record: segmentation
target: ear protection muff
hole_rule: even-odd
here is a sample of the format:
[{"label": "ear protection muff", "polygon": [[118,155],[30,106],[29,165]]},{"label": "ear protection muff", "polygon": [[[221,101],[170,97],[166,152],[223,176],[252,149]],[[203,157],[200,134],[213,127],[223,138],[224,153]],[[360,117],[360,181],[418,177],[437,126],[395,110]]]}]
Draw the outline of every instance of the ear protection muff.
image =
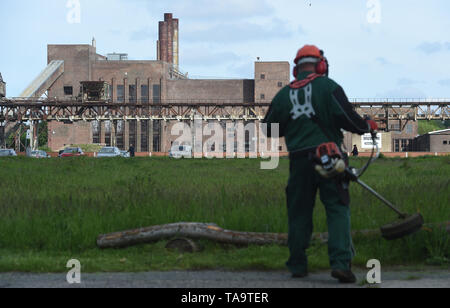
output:
[{"label": "ear protection muff", "polygon": [[[324,55],[324,54],[323,50],[320,50],[321,58],[321,59],[316,65],[316,73],[320,75],[324,75],[328,76],[329,72],[329,64],[327,59]],[[298,75],[298,65],[296,65],[293,70],[293,75],[296,79]]]},{"label": "ear protection muff", "polygon": [[316,65],[316,73],[321,75],[325,75],[328,76],[329,68],[328,60],[327,59],[324,55],[324,51],[320,49],[320,53],[322,57],[321,61]]},{"label": "ear protection muff", "polygon": [[329,68],[327,59],[325,58],[323,58],[316,66],[316,73],[321,75],[325,75],[328,76],[328,68]]},{"label": "ear protection muff", "polygon": [[296,79],[298,75],[298,67],[299,66],[295,65],[293,71],[293,75]]}]

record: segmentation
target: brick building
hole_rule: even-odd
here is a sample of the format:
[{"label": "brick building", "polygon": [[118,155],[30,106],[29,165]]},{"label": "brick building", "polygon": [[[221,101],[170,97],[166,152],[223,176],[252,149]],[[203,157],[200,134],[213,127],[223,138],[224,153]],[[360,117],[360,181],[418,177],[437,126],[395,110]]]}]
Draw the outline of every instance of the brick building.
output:
[{"label": "brick building", "polygon": [[[139,61],[129,60],[126,54],[109,54],[105,56],[97,54],[95,39],[91,45],[48,45],[48,64],[57,59],[64,61],[64,72],[48,90],[48,97],[67,98],[77,97],[80,93],[80,81],[106,81],[111,87],[110,97],[112,101],[132,103],[137,102],[149,102],[155,104],[167,104],[171,102],[205,102],[248,103],[263,101],[270,101],[277,92],[290,81],[290,66],[288,62],[255,62],[255,79],[237,79],[211,80],[189,79],[178,71],[178,20],[173,18],[171,14],[165,14],[165,20],[159,23],[158,60],[146,60]],[[50,122],[48,146],[53,150],[58,150],[70,144],[98,144],[115,145],[124,150],[133,144],[138,152],[168,152],[177,136],[171,136],[170,132],[174,123],[161,121],[127,121],[80,122],[72,123]]]},{"label": "brick building", "polygon": [[446,129],[444,130],[435,131],[424,135],[418,136],[414,141],[414,150],[416,151],[425,152],[450,153],[450,129]]},{"label": "brick building", "polygon": [[[113,102],[148,102],[155,105],[185,102],[247,103],[270,102],[280,89],[287,85],[291,78],[291,68],[289,62],[255,62],[254,79],[189,79],[179,71],[179,21],[170,14],[164,14],[164,21],[159,22],[159,38],[157,42],[157,60],[128,60],[127,54],[109,54],[105,56],[97,53],[95,40],[89,45],[48,45],[48,62],[64,60],[64,72],[48,90],[48,97],[72,98],[80,95],[80,81],[106,81],[110,86],[110,97]],[[96,144],[115,145],[122,149],[126,149],[133,144],[137,152],[168,152],[178,136],[172,136],[171,131],[174,123],[169,121],[153,120],[127,120],[123,121],[82,122],[71,123],[50,122],[48,146],[53,150],[58,150],[70,144]],[[396,122],[391,121],[383,134],[383,152],[408,151],[418,130],[416,121],[400,120]],[[353,144],[361,144],[363,141],[360,136],[345,134],[345,146],[351,151]],[[286,151],[285,143],[281,141],[279,150]],[[357,111],[363,115],[366,111],[362,109]],[[385,111],[380,110],[381,117],[385,115]],[[246,140],[247,146],[250,140]]]}]

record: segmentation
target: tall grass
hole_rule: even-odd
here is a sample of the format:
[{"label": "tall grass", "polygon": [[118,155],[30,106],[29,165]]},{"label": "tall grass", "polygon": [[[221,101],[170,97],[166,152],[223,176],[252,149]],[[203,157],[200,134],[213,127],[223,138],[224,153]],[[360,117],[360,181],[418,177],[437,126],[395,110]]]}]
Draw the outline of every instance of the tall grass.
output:
[{"label": "tall grass", "polygon": [[[284,192],[288,177],[289,161],[282,158],[278,170],[260,170],[260,160],[171,160],[164,158],[104,159],[83,158],[38,160],[20,157],[0,159],[0,249],[8,249],[81,252],[95,247],[95,240],[99,234],[155,225],[178,222],[212,222],[228,229],[259,232],[287,232],[287,218]],[[427,223],[450,221],[450,157],[431,157],[410,159],[381,159],[368,170],[363,180],[405,211],[412,213],[419,211],[423,214]],[[360,187],[353,185],[351,189],[352,201],[352,226],[354,230],[375,229],[396,219],[396,215]],[[434,237],[425,237],[420,241],[424,251],[430,251],[429,256],[438,254],[448,258],[449,242],[440,239],[449,235],[441,234]],[[327,232],[325,210],[318,200],[314,218],[315,232]],[[360,158],[351,160],[353,165],[360,166],[366,161]],[[412,244],[403,243],[406,250]]]}]

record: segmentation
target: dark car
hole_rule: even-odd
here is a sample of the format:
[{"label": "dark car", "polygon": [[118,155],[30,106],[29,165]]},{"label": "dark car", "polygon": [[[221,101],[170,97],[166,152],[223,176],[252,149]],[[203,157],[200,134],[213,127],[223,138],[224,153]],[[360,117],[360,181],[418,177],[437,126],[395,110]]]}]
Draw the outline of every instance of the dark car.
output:
[{"label": "dark car", "polygon": [[51,156],[47,154],[47,152],[40,150],[36,150],[38,151],[31,151],[30,155],[29,156],[33,158],[50,158]]},{"label": "dark car", "polygon": [[66,148],[60,155],[60,157],[64,158],[65,157],[76,157],[83,156],[85,155],[81,148]]}]

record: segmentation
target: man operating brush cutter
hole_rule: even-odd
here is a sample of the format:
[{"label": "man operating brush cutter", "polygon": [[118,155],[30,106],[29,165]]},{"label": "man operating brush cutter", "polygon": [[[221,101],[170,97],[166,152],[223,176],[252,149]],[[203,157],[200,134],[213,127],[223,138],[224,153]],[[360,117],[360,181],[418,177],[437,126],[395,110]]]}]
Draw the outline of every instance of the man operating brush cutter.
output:
[{"label": "man operating brush cutter", "polygon": [[361,135],[367,133],[376,131],[378,127],[374,121],[361,118],[354,110],[341,86],[328,77],[328,62],[323,52],[315,46],[307,45],[300,49],[294,61],[295,65],[294,72],[295,81],[281,90],[274,99],[264,121],[268,126],[267,133],[271,132],[270,124],[278,123],[280,127],[280,137],[285,137],[290,156],[290,177],[286,191],[287,197],[289,228],[288,244],[291,255],[286,265],[296,279],[304,277],[308,274],[306,250],[309,245],[313,230],[313,210],[318,188],[320,192],[320,197],[326,209],[329,235],[329,254],[332,276],[343,283],[353,283],[357,281],[351,270],[351,264],[354,253],[351,236],[348,182],[337,175],[343,173],[347,166],[347,157],[342,154],[341,148],[343,141],[342,129]]}]

